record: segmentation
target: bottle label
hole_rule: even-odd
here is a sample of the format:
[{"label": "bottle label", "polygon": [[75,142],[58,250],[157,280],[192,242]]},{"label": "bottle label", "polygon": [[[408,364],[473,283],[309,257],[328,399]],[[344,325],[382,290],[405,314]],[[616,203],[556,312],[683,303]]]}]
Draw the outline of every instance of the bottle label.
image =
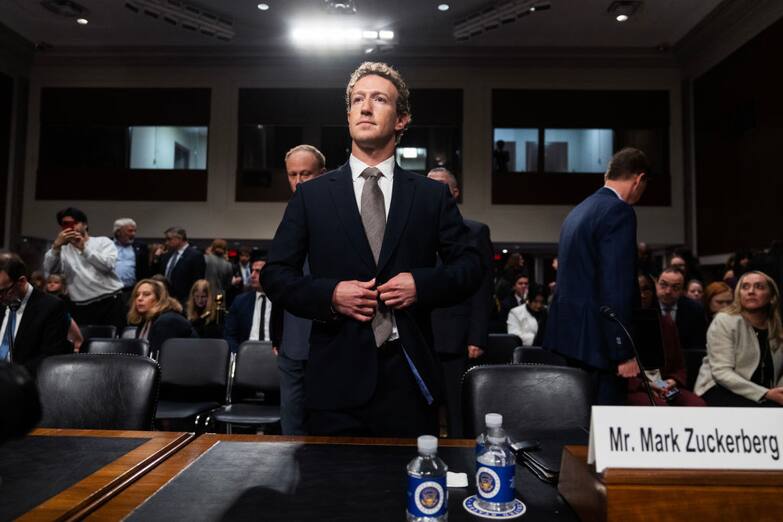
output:
[{"label": "bottle label", "polygon": [[446,513],[448,502],[448,492],[446,484],[446,477],[433,477],[417,478],[409,475],[408,479],[407,500],[407,509],[410,514],[419,517],[425,516],[432,517],[437,517]]},{"label": "bottle label", "polygon": [[482,499],[493,502],[502,503],[513,501],[515,497],[514,481],[516,465],[502,466],[489,466],[478,463],[478,468],[476,474],[476,480],[477,492]]}]

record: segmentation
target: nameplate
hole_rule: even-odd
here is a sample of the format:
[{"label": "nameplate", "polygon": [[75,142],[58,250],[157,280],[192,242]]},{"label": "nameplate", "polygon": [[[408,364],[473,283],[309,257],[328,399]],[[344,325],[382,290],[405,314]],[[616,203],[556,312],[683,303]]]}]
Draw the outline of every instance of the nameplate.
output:
[{"label": "nameplate", "polygon": [[594,406],[592,412],[588,457],[588,462],[595,465],[597,473],[609,468],[769,470],[783,470],[781,451],[783,444],[783,409],[763,408],[656,407],[628,407]]}]

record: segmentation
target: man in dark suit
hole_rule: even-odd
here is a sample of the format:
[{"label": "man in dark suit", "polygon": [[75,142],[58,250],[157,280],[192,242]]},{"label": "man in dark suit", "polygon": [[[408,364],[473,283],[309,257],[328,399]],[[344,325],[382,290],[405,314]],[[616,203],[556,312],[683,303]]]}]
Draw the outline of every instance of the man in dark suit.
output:
[{"label": "man in dark suit", "polygon": [[530,277],[527,269],[521,268],[515,273],[512,288],[512,293],[500,303],[500,317],[505,325],[510,310],[518,306],[524,305],[526,301],[530,286]]},{"label": "man in dark suit", "polygon": [[70,323],[64,302],[57,298],[41,292],[33,287],[28,281],[27,268],[19,256],[11,253],[1,253],[0,258],[0,343],[0,359],[25,366],[33,376],[42,359],[47,356],[68,353],[73,350],[67,340],[68,327]]},{"label": "man in dark suit", "polygon": [[[458,303],[474,293],[481,280],[481,262],[476,248],[469,244],[466,227],[446,186],[395,166],[394,157],[396,143],[411,119],[408,88],[397,71],[383,63],[364,63],[351,75],[346,94],[349,131],[352,138],[352,153],[347,165],[301,185],[289,203],[270,250],[269,262],[262,275],[263,286],[275,303],[298,316],[313,319],[305,386],[309,433],[323,435],[417,436],[424,433],[437,434],[437,403],[441,396],[441,370],[432,349],[430,316],[432,308]],[[302,267],[307,257],[312,274],[304,277]]]},{"label": "man in dark suit", "polygon": [[165,231],[165,240],[167,251],[164,255],[161,251],[156,253],[153,269],[154,272],[164,275],[169,282],[172,290],[172,294],[183,306],[187,301],[190,290],[194,282],[205,277],[206,264],[203,253],[187,242],[187,232],[181,227],[171,227]]},{"label": "man in dark suit", "polygon": [[560,234],[556,290],[550,310],[544,346],[566,357],[572,365],[582,367],[590,373],[594,384],[594,403],[603,405],[625,404],[627,378],[637,375],[639,371],[631,345],[619,325],[600,313],[601,306],[609,306],[623,324],[630,325],[634,306],[638,306],[638,284],[636,276],[637,245],[636,240],[636,218],[632,205],[638,202],[646,187],[649,170],[647,157],[639,149],[625,148],[614,154],[605,175],[605,185],[574,208],[565,219]]},{"label": "man in dark suit", "polygon": [[706,350],[706,333],[707,327],[706,318],[703,308],[696,302],[684,296],[684,274],[679,268],[669,267],[662,271],[656,283],[656,291],[658,303],[663,316],[669,315],[676,325],[681,349],[686,350],[696,349],[701,350]]},{"label": "man in dark suit", "polygon": [[236,297],[231,306],[226,317],[224,327],[224,337],[228,343],[232,353],[237,353],[239,346],[245,341],[250,340],[271,341],[274,347],[279,346],[279,322],[283,319],[279,314],[275,314],[271,300],[266,296],[260,283],[260,273],[266,263],[262,258],[251,262],[250,286],[253,291],[243,293]]},{"label": "man in dark suit", "polygon": [[[451,307],[435,309],[431,315],[434,346],[443,368],[448,430],[449,437],[462,438],[462,423],[460,393],[461,378],[466,368],[468,358],[475,358],[480,356],[487,345],[490,313],[493,303],[493,248],[490,237],[490,230],[485,224],[465,219],[471,239],[481,254],[483,276],[481,285],[475,294],[464,301]],[[456,178],[449,170],[441,167],[430,170],[426,177],[447,185],[453,198],[458,201],[460,191]]]}]

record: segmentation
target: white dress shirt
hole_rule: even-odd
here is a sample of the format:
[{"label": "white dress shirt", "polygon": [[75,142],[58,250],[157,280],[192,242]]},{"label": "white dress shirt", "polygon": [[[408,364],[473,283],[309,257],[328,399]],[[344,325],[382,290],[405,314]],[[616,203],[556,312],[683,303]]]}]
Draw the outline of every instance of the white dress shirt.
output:
[{"label": "white dress shirt", "polygon": [[117,249],[113,241],[107,237],[89,237],[85,243],[84,250],[80,251],[71,244],[62,245],[59,254],[52,249],[46,252],[44,260],[44,270],[47,275],[54,273],[60,273],[64,275],[68,285],[69,295],[74,303],[83,303],[112,294],[122,289],[123,285],[119,278],[114,271],[117,259]]},{"label": "white dress shirt", "polygon": [[[250,331],[249,340],[254,341],[262,340],[263,341],[271,341],[270,330],[271,309],[272,307],[271,301],[262,292],[256,292],[256,296]],[[266,301],[266,306],[264,312],[263,325],[264,323],[264,339],[260,339],[261,311],[263,301]]]},{"label": "white dress shirt", "polygon": [[[15,326],[13,334],[13,338],[15,339],[17,333],[27,304],[33,291],[33,285],[28,283],[26,293],[22,300],[21,306],[19,308],[16,312]],[[9,314],[11,313],[10,308],[6,307],[2,322],[2,326],[0,326],[0,343],[4,338],[8,323]],[[8,355],[10,356],[10,351]]]},{"label": "white dress shirt", "polygon": [[[394,154],[385,160],[374,166],[381,172],[377,183],[383,194],[385,207],[386,219],[388,219],[393,189],[395,159]],[[371,166],[366,164],[351,154],[349,161],[349,165],[351,169],[354,191],[358,209],[361,214],[361,198],[365,180],[361,175],[364,170]],[[391,314],[392,324],[392,332],[388,341],[398,340],[399,336],[394,313]]]}]

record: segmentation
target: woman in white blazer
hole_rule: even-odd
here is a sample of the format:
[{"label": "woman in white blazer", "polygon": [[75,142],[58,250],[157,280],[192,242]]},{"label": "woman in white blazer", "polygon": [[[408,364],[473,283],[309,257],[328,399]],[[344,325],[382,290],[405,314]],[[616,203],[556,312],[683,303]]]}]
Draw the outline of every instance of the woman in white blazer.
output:
[{"label": "woman in white blazer", "polygon": [[764,273],[755,271],[743,274],[736,287],[733,304],[715,316],[707,332],[707,355],[704,359],[694,389],[695,393],[703,398],[709,406],[783,406],[783,331],[778,303],[780,298],[779,291],[774,281]]}]

